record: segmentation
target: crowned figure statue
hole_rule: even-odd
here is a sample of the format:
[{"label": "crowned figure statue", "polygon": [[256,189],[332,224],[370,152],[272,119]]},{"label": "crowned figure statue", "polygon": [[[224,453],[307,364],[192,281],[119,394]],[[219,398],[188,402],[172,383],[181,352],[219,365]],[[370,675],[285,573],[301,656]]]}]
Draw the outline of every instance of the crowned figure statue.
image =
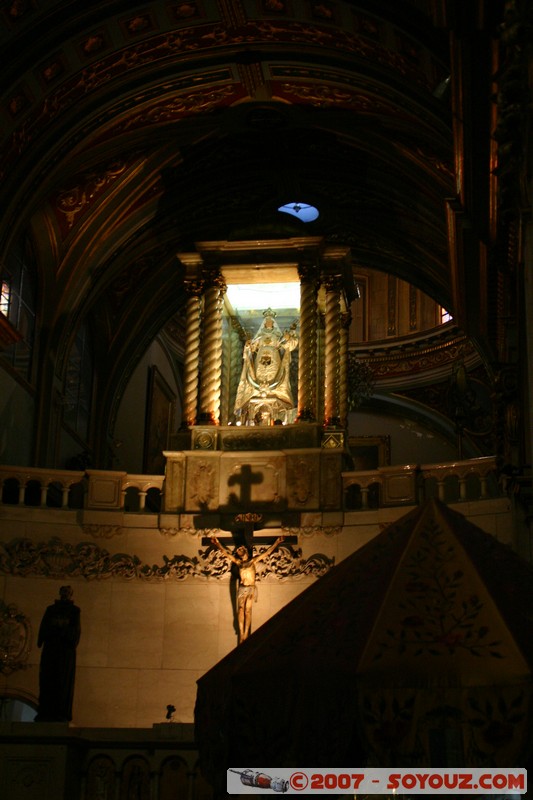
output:
[{"label": "crowned figure statue", "polygon": [[246,341],[244,346],[242,371],[236,395],[234,410],[236,420],[243,425],[266,425],[293,422],[296,411],[291,387],[290,374],[291,353],[298,345],[295,321],[287,331],[282,332],[275,318],[277,314],[269,307],[263,314],[264,319],[254,337]]}]

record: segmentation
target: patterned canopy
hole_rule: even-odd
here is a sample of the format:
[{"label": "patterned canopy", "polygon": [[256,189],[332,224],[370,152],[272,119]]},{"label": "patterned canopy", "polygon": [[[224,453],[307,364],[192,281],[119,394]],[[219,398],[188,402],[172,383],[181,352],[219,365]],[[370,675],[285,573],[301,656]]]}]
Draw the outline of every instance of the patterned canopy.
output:
[{"label": "patterned canopy", "polygon": [[374,765],[379,766],[524,766],[533,745],[531,674],[533,663],[533,567],[515,552],[437,500],[430,500],[397,521],[303,592],[199,680],[196,709],[196,734],[204,771],[216,785],[231,765],[318,766]]}]

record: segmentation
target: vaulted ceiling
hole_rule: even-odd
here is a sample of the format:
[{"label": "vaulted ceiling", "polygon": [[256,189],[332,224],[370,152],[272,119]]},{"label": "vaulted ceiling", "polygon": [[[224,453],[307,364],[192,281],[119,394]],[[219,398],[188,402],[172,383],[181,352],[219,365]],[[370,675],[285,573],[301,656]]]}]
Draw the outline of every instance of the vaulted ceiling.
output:
[{"label": "vaulted ceiling", "polygon": [[[127,1],[7,0],[0,15],[2,37],[0,188],[2,215],[0,250],[3,254],[26,229],[36,243],[46,339],[41,346],[61,355],[82,319],[93,316],[110,376],[117,364],[133,363],[160,329],[184,305],[177,253],[191,249],[196,241],[313,235],[351,247],[354,264],[391,273],[411,282],[452,312],[459,324],[490,351],[491,261],[486,252],[497,239],[494,127],[496,116],[492,75],[497,67],[505,3],[440,0],[168,0],[145,2]],[[311,202],[321,210],[318,221],[305,225],[276,211],[280,203],[292,200]]]}]

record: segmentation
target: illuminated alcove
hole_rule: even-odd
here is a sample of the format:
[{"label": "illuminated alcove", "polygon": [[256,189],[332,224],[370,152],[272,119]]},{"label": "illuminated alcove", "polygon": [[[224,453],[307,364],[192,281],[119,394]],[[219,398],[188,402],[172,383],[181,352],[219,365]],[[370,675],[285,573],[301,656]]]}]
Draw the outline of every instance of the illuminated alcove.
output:
[{"label": "illuminated alcove", "polygon": [[[236,425],[289,424],[295,421],[297,409],[298,371],[298,348],[300,301],[300,282],[295,268],[286,267],[278,270],[256,269],[253,273],[255,282],[233,283],[241,277],[231,269],[224,271],[224,277],[227,282],[225,297],[225,310],[228,316],[228,328],[238,333],[240,345],[229,349],[230,366],[228,373],[232,379],[226,389],[227,399],[227,423]],[[270,325],[272,334],[271,347],[259,346],[264,339],[266,325]],[[261,379],[259,360],[268,360]],[[246,402],[244,414],[239,406],[239,398]],[[292,339],[291,352],[287,350],[288,338]],[[231,341],[231,334],[228,330],[227,340]],[[276,282],[266,282],[276,276]],[[269,386],[263,385],[267,379]],[[271,377],[266,378],[270,371]]]}]

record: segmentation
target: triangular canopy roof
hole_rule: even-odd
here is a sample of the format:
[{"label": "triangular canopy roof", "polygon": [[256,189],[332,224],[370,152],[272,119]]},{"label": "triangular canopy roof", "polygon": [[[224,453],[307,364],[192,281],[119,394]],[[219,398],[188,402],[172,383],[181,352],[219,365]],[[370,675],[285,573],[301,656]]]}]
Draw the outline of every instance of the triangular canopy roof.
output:
[{"label": "triangular canopy roof", "polygon": [[[403,701],[405,719],[420,715],[453,727],[447,715],[464,731],[466,706],[477,732],[514,715],[513,734],[529,721],[524,711],[533,663],[533,567],[509,548],[436,499],[432,499],[395,522],[293,600],[198,681],[196,717],[197,738],[204,763],[216,770],[229,757],[242,764],[244,754],[283,766],[292,758],[307,763],[326,754],[325,767],[356,753],[369,752],[369,735],[375,738],[377,717],[400,715]],[[483,698],[499,692],[500,719],[496,719]],[[421,747],[427,760],[429,745],[416,745],[417,733],[412,729],[411,754]],[[381,697],[378,711],[372,706],[379,693]],[[367,728],[374,716],[376,723],[372,732]],[[482,745],[470,742],[483,755]]]}]

